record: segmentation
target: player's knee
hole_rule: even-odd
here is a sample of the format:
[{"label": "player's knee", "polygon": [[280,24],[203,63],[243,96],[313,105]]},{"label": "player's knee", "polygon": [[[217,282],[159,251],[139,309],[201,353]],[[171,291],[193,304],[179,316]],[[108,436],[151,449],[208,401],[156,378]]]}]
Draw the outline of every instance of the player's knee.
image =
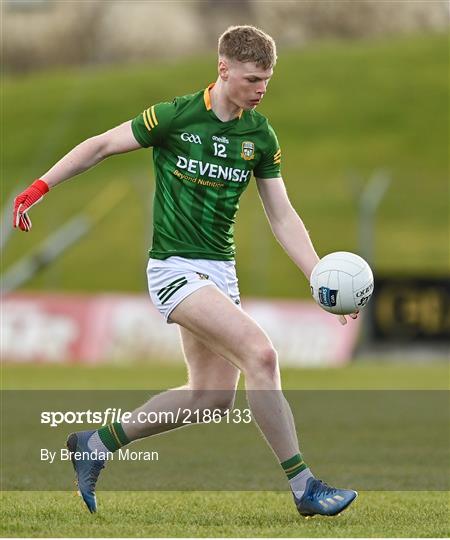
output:
[{"label": "player's knee", "polygon": [[259,360],[259,368],[268,378],[273,379],[275,378],[278,372],[278,356],[276,351],[270,344],[261,350]]},{"label": "player's knee", "polygon": [[252,372],[252,375],[258,374],[261,378],[273,380],[277,377],[278,369],[278,359],[277,352],[270,343],[261,345],[257,348],[247,369],[247,372]]}]

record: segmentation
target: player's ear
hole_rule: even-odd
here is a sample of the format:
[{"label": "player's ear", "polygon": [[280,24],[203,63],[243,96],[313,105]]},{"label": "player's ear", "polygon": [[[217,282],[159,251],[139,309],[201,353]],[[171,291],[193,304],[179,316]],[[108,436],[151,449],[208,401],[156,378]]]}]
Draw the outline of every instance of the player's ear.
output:
[{"label": "player's ear", "polygon": [[228,63],[226,59],[222,57],[220,57],[218,63],[218,73],[221,79],[225,81],[228,80],[229,74],[229,67]]}]

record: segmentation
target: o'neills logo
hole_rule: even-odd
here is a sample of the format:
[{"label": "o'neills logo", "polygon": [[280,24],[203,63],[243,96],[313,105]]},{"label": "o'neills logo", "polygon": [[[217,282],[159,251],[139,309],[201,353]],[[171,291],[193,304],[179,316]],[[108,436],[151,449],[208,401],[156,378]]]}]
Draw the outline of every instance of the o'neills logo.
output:
[{"label": "o'neills logo", "polygon": [[229,144],[229,139],[224,136],[212,136],[212,140],[220,143]]},{"label": "o'neills logo", "polygon": [[251,171],[219,165],[192,159],[188,159],[182,156],[177,156],[178,160],[176,166],[194,175],[206,176],[213,179],[221,179],[236,182],[246,182],[249,178]]}]

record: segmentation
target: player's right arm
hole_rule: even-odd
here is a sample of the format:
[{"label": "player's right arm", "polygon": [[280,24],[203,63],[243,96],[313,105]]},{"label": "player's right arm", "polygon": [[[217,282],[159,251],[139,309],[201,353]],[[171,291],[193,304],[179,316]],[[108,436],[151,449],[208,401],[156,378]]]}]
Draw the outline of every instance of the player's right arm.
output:
[{"label": "player's right arm", "polygon": [[31,221],[28,215],[28,211],[43,198],[50,188],[91,168],[109,156],[120,154],[146,147],[162,144],[173,119],[176,108],[176,100],[170,103],[160,103],[145,110],[135,118],[99,135],[89,138],[74,148],[60,160],[54,166],[19,195],[14,200],[13,226],[27,233],[31,228]]},{"label": "player's right arm", "polygon": [[131,127],[131,120],[130,120],[99,135],[89,138],[74,148],[60,160],[48,171],[41,178],[50,188],[91,168],[109,156],[128,152],[142,148],[134,136]]},{"label": "player's right arm", "polygon": [[109,156],[123,153],[142,148],[141,144],[136,140],[131,127],[132,121],[128,121],[99,135],[90,138],[79,144],[61,159],[47,172],[16,197],[14,202],[13,225],[23,231],[28,232],[31,228],[31,221],[27,212],[36,204],[40,202],[49,189],[64,181],[69,179],[91,168]]}]

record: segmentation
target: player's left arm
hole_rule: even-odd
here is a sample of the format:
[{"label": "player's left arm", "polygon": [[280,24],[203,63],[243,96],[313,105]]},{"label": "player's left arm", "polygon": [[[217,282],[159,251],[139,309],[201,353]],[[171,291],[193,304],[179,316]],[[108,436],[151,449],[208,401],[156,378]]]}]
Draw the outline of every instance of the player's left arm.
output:
[{"label": "player's left arm", "polygon": [[263,133],[261,155],[253,170],[254,175],[256,179],[258,191],[271,227],[276,238],[293,261],[303,272],[308,280],[314,267],[319,260],[308,233],[301,219],[293,207],[288,197],[281,173],[282,152],[275,132],[268,122],[262,129]]},{"label": "player's left arm", "polygon": [[303,272],[308,280],[314,267],[319,260],[307,230],[303,222],[289,200],[283,179],[279,178],[266,179],[256,178],[258,191],[267,217],[271,227],[273,234],[292,260]]},{"label": "player's left arm", "polygon": [[[267,217],[273,233],[275,237],[292,260],[303,272],[309,281],[311,273],[319,258],[315,250],[307,230],[302,220],[290,202],[282,177],[268,179],[256,178],[258,191]],[[341,324],[346,324],[345,316],[342,315],[338,317]],[[356,318],[357,314],[352,314],[351,317]]]}]

